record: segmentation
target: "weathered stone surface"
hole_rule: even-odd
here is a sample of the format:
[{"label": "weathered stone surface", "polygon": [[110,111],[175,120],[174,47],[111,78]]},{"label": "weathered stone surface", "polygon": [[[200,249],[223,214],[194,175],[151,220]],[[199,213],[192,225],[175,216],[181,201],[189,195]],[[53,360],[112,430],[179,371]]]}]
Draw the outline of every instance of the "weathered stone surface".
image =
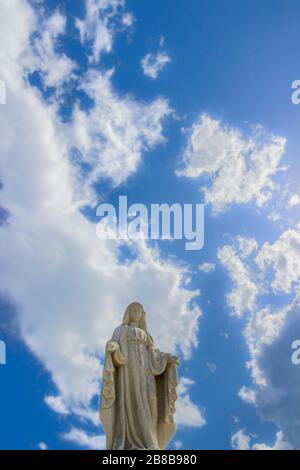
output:
[{"label": "weathered stone surface", "polygon": [[106,346],[106,354],[103,375],[103,381],[100,410],[100,417],[106,433],[106,449],[122,450],[151,449],[164,449],[174,434],[176,427],[174,420],[176,396],[178,357],[159,351],[147,329],[146,314],[141,304],[134,302],[128,306],[121,325],[116,328],[111,339]]}]

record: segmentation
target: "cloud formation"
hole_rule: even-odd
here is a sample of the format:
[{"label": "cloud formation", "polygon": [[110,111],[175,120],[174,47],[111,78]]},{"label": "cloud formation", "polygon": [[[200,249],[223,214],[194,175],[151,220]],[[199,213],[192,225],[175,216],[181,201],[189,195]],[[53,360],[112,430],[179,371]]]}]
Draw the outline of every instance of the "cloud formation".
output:
[{"label": "cloud formation", "polygon": [[[122,246],[119,242],[97,239],[94,224],[84,217],[80,209],[82,202],[94,201],[93,185],[98,177],[110,176],[116,184],[135,171],[142,152],[164,140],[161,119],[169,112],[166,102],[160,98],[147,106],[129,98],[120,98],[113,89],[108,75],[95,70],[87,72],[82,81],[84,89],[94,100],[94,107],[86,114],[75,107],[71,123],[61,123],[55,92],[52,100],[46,104],[38,90],[31,87],[25,79],[29,61],[42,71],[45,82],[61,88],[66,81],[64,76],[50,78],[50,63],[65,58],[64,54],[51,56],[58,32],[63,32],[64,19],[56,14],[45,22],[53,33],[47,36],[47,48],[51,61],[41,62],[39,49],[31,43],[32,35],[39,26],[36,15],[27,2],[19,0],[4,0],[0,6],[0,17],[4,27],[0,32],[1,45],[0,64],[8,90],[8,100],[5,113],[0,115],[1,138],[0,143],[1,160],[0,165],[2,184],[1,203],[8,216],[0,231],[0,275],[1,295],[7,297],[16,308],[21,336],[29,348],[42,362],[55,383],[56,393],[45,397],[46,403],[58,414],[79,416],[82,420],[98,426],[97,409],[91,404],[94,397],[99,396],[103,354],[105,344],[120,321],[127,304],[134,299],[141,301],[148,312],[150,329],[162,349],[180,353],[187,358],[196,344],[198,321],[201,312],[193,300],[198,292],[188,289],[188,271],[173,260],[161,259],[159,250],[149,248],[144,242],[127,245],[133,256],[130,262],[121,262]],[[179,407],[183,412],[182,424],[201,425],[201,412],[191,401],[185,387]],[[72,137],[81,130],[85,135],[79,137],[82,162],[88,161],[92,169],[85,183],[70,153]],[[84,429],[72,429],[64,437],[90,448],[99,445],[99,438],[87,435]],[[93,53],[96,58],[105,47],[93,44]],[[101,3],[89,1],[88,5],[97,9]],[[40,45],[44,47],[43,33],[39,31]],[[86,32],[82,29],[82,40],[86,40]],[[15,35],[10,35],[13,24]]]},{"label": "cloud formation", "polygon": [[84,19],[77,18],[75,23],[80,33],[80,39],[86,50],[90,50],[89,57],[90,62],[99,62],[103,53],[108,53],[112,51],[114,38],[118,31],[131,26],[133,22],[133,18],[131,14],[125,10],[125,0],[86,0],[85,5],[86,10]]},{"label": "cloud formation", "polygon": [[240,429],[231,436],[231,446],[236,450],[292,450],[293,448],[284,438],[282,432],[277,432],[276,434],[275,441],[273,446],[269,446],[264,443],[255,443],[251,444],[251,442],[256,436],[249,435],[242,429]]},{"label": "cloud formation", "polygon": [[193,125],[188,132],[187,143],[182,155],[181,168],[176,171],[176,175],[191,178],[209,177],[208,185],[202,187],[206,203],[212,205],[214,214],[220,213],[233,204],[245,204],[253,201],[259,207],[263,206],[270,199],[275,188],[273,177],[280,169],[279,164],[284,153],[286,141],[283,137],[272,135],[260,126],[256,126],[249,136],[244,136],[240,130],[226,125],[204,113]]},{"label": "cloud formation", "polygon": [[[219,253],[220,260],[227,270],[233,283],[233,287],[227,298],[228,305],[236,316],[244,316],[246,320],[246,325],[244,329],[244,336],[249,352],[249,359],[246,365],[251,373],[253,385],[250,389],[243,386],[239,392],[239,396],[246,402],[255,405],[263,417],[277,424],[279,431],[274,448],[300,448],[300,416],[297,405],[300,382],[299,372],[291,360],[292,351],[291,345],[300,328],[299,305],[299,223],[292,228],[283,231],[273,243],[267,241],[260,246],[249,239],[249,244],[257,247],[246,256],[238,240],[230,246],[224,246]],[[233,446],[241,436],[235,436]],[[260,443],[256,448],[265,448]],[[247,298],[252,298],[251,303],[247,302]],[[270,299],[273,299],[273,306],[270,305]]]},{"label": "cloud formation", "polygon": [[213,263],[204,262],[198,266],[199,271],[206,273],[213,272],[215,269],[215,264]]},{"label": "cloud formation", "polygon": [[171,58],[166,51],[160,50],[155,53],[147,53],[141,62],[141,66],[145,75],[152,79],[156,79],[160,73],[164,70],[167,64],[171,62]]},{"label": "cloud formation", "polygon": [[114,90],[111,84],[112,70],[105,73],[93,69],[88,71],[82,82],[82,88],[89,98],[93,100],[94,106],[89,110],[82,110],[79,106],[75,106],[73,115],[72,138],[72,149],[76,154],[76,160],[80,166],[85,165],[86,169],[84,176],[78,183],[85,188],[87,201],[91,203],[93,199],[93,194],[89,194],[93,184],[102,178],[110,178],[115,186],[125,182],[128,177],[137,170],[143,152],[154,147],[159,144],[164,142],[163,129],[163,120],[172,113],[166,99],[159,98],[150,103],[140,103],[130,97],[120,97]]}]

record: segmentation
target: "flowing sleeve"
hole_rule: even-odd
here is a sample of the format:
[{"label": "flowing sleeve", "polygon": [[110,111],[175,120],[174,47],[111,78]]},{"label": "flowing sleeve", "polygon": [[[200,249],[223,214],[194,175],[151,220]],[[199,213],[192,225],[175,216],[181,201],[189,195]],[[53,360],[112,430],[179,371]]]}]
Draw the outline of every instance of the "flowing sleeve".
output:
[{"label": "flowing sleeve", "polygon": [[167,367],[167,359],[168,355],[167,354],[160,351],[155,345],[153,339],[149,333],[148,335],[148,340],[150,371],[156,376],[160,375],[164,373]]},{"label": "flowing sleeve", "polygon": [[112,338],[113,339],[107,343],[113,343],[116,347],[113,352],[106,351],[103,373],[103,378],[100,408],[100,419],[106,432],[107,444],[107,449],[110,449],[112,444],[115,416],[115,412],[114,408],[116,395],[115,372],[115,368],[124,365],[126,362],[126,356],[121,352],[120,345],[125,332],[124,327],[120,326],[115,331]]},{"label": "flowing sleeve", "polygon": [[161,352],[155,345],[152,337],[148,334],[148,341],[150,369],[156,378],[158,417],[158,424],[157,428],[159,449],[165,449],[168,443],[174,434],[176,427],[174,419],[175,409],[175,405],[177,398],[177,394],[176,389],[178,384],[177,371],[177,365],[173,363],[168,363],[168,354]]}]

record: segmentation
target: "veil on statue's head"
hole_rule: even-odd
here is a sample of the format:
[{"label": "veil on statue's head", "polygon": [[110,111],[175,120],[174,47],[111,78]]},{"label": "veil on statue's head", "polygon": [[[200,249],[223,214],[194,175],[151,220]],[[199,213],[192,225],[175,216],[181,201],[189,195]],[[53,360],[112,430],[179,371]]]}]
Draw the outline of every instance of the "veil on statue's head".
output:
[{"label": "veil on statue's head", "polygon": [[131,302],[126,309],[125,313],[123,317],[122,324],[127,325],[129,325],[131,320],[131,313],[134,308],[140,308],[142,312],[142,314],[141,318],[139,322],[139,328],[143,329],[146,333],[148,331],[146,319],[146,313],[144,309],[142,304],[138,302]]}]

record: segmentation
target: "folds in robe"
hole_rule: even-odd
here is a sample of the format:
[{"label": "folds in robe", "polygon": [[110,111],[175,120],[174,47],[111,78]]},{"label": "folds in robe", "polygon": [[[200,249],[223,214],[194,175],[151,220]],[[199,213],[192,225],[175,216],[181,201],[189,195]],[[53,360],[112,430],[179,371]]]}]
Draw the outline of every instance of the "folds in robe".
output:
[{"label": "folds in robe", "polygon": [[106,448],[114,450],[157,449],[165,449],[175,431],[174,415],[175,411],[177,376],[176,364],[167,362],[168,355],[159,351],[155,346],[152,338],[144,329],[127,325],[120,325],[115,331],[111,341],[107,344],[112,347],[107,349],[104,366],[100,413],[100,418],[106,433]]}]

